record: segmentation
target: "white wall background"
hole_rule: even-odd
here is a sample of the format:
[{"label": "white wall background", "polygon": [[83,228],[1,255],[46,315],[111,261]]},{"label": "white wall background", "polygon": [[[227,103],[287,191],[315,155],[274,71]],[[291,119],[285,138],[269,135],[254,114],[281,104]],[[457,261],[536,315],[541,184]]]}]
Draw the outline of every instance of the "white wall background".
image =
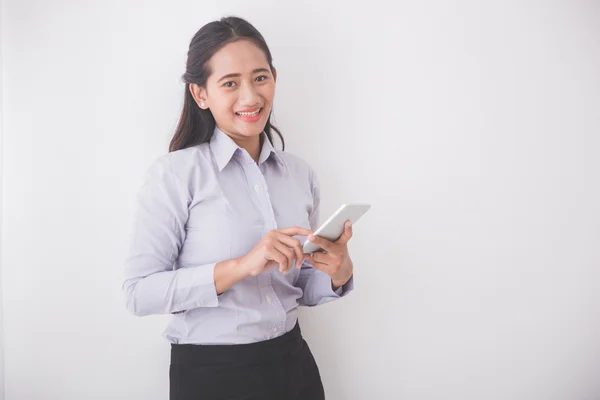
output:
[{"label": "white wall background", "polygon": [[356,226],[351,248],[355,263],[356,291],[344,300],[302,312],[303,329],[321,368],[328,399],[487,400],[592,400],[600,397],[600,157],[600,3],[592,1],[416,2],[373,1],[352,7],[348,2],[200,1],[82,1],[2,0],[3,170],[2,270],[5,400],[167,399],[169,347],[161,336],[166,321],[163,316],[136,318],[126,312],[119,287],[134,196],[143,171],[153,159],[165,152],[180,111],[183,88],[180,79],[190,38],[204,23],[230,13],[247,18],[266,36],[279,72],[275,113],[291,151],[305,158],[319,171],[323,187],[323,218],[346,201],[370,201],[374,208]]},{"label": "white wall background", "polygon": [[3,21],[3,5],[2,0],[0,0],[0,399],[2,399],[5,391],[4,382],[4,364],[3,341],[3,297],[2,282],[3,242],[2,238],[3,230],[3,213],[4,209],[3,204],[3,163],[3,117],[4,113],[3,106],[3,40],[4,33],[3,30],[4,26]]}]

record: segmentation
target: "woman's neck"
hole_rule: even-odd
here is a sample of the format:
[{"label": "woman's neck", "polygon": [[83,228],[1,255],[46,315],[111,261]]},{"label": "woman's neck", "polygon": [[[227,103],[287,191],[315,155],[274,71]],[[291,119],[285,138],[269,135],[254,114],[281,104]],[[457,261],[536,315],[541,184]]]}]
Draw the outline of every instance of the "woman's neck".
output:
[{"label": "woman's neck", "polygon": [[262,133],[257,136],[248,138],[246,136],[242,139],[232,138],[233,141],[241,148],[245,149],[255,162],[258,163],[263,143],[264,139],[263,140],[263,135]]}]

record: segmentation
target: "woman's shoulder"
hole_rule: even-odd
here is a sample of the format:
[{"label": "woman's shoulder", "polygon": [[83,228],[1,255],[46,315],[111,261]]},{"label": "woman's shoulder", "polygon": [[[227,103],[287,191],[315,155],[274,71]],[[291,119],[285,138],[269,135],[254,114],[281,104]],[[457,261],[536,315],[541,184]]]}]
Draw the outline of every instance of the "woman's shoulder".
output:
[{"label": "woman's shoulder", "polygon": [[204,164],[210,167],[210,156],[208,143],[197,145],[163,154],[152,159],[147,169],[147,174],[160,174],[167,173],[182,177],[184,175],[188,174],[197,169]]},{"label": "woman's shoulder", "polygon": [[312,182],[316,176],[316,172],[310,163],[300,156],[296,154],[286,151],[275,149],[276,154],[282,159],[285,165],[293,175],[306,179]]},{"label": "woman's shoulder", "polygon": [[298,155],[287,150],[285,151],[277,149],[274,149],[275,153],[282,159],[286,167],[297,170],[305,170],[307,171],[311,169],[310,165],[305,159]]}]

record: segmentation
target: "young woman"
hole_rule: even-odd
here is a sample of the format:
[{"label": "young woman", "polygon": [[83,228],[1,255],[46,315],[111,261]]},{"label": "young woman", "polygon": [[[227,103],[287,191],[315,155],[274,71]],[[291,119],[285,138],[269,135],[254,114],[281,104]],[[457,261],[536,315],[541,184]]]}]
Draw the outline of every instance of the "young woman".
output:
[{"label": "young woman", "polygon": [[[314,306],[343,297],[353,289],[353,266],[347,246],[353,232],[348,221],[342,237],[334,243],[311,235],[319,220],[319,184],[314,170],[300,158],[273,147],[273,130],[284,139],[270,121],[277,77],[270,51],[261,34],[248,22],[240,18],[231,17],[208,23],[197,32],[190,43],[184,80],[186,87],[182,114],[168,153],[156,159],[147,172],[139,193],[123,287],[128,310],[136,315],[173,314],[164,335],[171,344],[170,395],[171,400],[196,399],[324,400],[324,392],[318,368],[297,322],[297,307]],[[303,254],[302,244],[308,237],[324,250],[311,254]]]}]

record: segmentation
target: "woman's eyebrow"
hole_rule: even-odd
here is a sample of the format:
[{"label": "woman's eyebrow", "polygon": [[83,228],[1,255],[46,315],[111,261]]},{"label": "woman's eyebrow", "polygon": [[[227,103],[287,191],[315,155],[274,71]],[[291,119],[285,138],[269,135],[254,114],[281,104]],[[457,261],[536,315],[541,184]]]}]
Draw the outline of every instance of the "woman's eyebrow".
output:
[{"label": "woman's eyebrow", "polygon": [[[233,73],[225,75],[218,80],[217,83],[225,79],[230,78],[236,77],[240,77],[242,75],[239,73]],[[252,74],[255,74],[261,72],[270,72],[268,69],[264,68],[258,68],[254,70],[253,69]]]}]

